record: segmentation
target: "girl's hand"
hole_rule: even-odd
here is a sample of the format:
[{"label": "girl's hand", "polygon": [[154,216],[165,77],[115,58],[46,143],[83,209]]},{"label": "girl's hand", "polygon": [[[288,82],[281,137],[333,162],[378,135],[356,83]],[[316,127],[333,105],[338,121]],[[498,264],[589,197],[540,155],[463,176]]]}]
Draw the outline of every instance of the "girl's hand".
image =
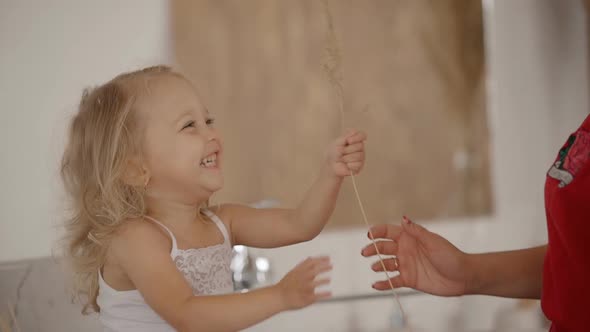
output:
[{"label": "girl's hand", "polygon": [[345,134],[343,135],[330,144],[327,151],[327,162],[331,173],[338,177],[343,177],[348,176],[352,173],[357,174],[362,170],[365,160],[365,155],[364,142],[367,137],[364,132],[355,130],[350,130]]},{"label": "girl's hand", "polygon": [[308,258],[299,264],[286,275],[276,286],[285,306],[288,310],[299,309],[307,306],[321,299],[327,298],[331,296],[331,292],[322,292],[316,293],[316,288],[322,285],[328,284],[331,280],[327,277],[323,278],[318,278],[319,275],[329,271],[332,269],[329,257],[319,257],[315,258]]},{"label": "girl's hand", "polygon": [[[464,295],[472,279],[472,269],[467,259],[468,255],[460,250],[443,237],[427,230],[423,227],[410,221],[404,217],[404,223],[400,226],[389,224],[377,225],[371,228],[371,232],[375,238],[380,254],[384,256],[397,256],[393,258],[384,258],[384,264],[387,271],[399,271],[400,275],[390,278],[394,287],[407,287],[428,293],[441,296],[451,296]],[[373,244],[369,244],[362,251],[362,255],[366,257],[377,255]],[[373,289],[384,290],[391,288],[387,279],[373,284]],[[373,271],[384,271],[381,263],[377,261],[372,266]]]}]

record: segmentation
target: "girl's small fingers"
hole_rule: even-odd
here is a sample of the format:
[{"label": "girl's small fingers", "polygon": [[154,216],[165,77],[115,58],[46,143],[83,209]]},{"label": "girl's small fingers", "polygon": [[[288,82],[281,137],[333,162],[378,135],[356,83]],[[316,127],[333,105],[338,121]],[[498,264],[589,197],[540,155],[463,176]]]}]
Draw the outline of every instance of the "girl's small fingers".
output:
[{"label": "girl's small fingers", "polygon": [[345,129],[343,134],[341,135],[346,138],[351,137],[359,132],[358,131],[358,130],[352,128],[349,128]]},{"label": "girl's small fingers", "polygon": [[344,135],[343,135],[339,137],[334,141],[333,140],[332,146],[336,146],[336,147],[340,148],[344,147],[349,144],[348,141],[348,137],[350,136]]},{"label": "girl's small fingers", "polygon": [[330,256],[326,255],[321,255],[323,256],[315,256],[311,258],[313,260],[317,262],[331,261],[330,260]]},{"label": "girl's small fingers", "polygon": [[353,152],[355,153],[346,154],[342,157],[342,161],[346,163],[358,162],[364,160],[365,155],[364,151],[359,151],[361,152]]},{"label": "girl's small fingers", "polygon": [[333,149],[335,150],[329,154],[335,158],[341,158],[344,154],[345,147],[343,146],[336,146]]},{"label": "girl's small fingers", "polygon": [[361,131],[359,131],[355,133],[355,134],[348,137],[347,136],[346,143],[349,145],[355,144],[356,143],[361,142],[367,139],[367,134]]},{"label": "girl's small fingers", "polygon": [[331,271],[333,268],[333,267],[330,262],[326,262],[326,263],[319,264],[315,266],[312,270],[313,275],[316,276],[323,273]]},{"label": "girl's small fingers", "polygon": [[313,267],[321,265],[329,265],[331,264],[330,257],[328,256],[318,256],[313,258],[312,259],[312,263]]},{"label": "girl's small fingers", "polygon": [[314,288],[316,288],[320,286],[329,284],[331,281],[331,279],[329,278],[324,278],[316,280],[312,283],[312,284]]},{"label": "girl's small fingers", "polygon": [[326,299],[331,297],[332,295],[333,294],[329,291],[325,291],[323,292],[319,292],[315,294],[315,301]]},{"label": "girl's small fingers", "polygon": [[357,143],[343,147],[343,154],[348,154],[356,152],[363,151],[364,149],[364,143],[362,142],[358,142],[360,143]]},{"label": "girl's small fingers", "polygon": [[319,257],[308,257],[303,261],[299,263],[296,267],[302,270],[307,271],[313,271],[318,264],[323,264],[327,262],[329,265],[330,259],[328,256],[323,256]]},{"label": "girl's small fingers", "polygon": [[346,164],[348,169],[354,173],[352,174],[357,174],[362,170],[363,164],[362,162],[351,162]]},{"label": "girl's small fingers", "polygon": [[330,264],[330,262],[329,257],[310,257],[304,261],[300,264],[301,266],[300,268],[308,273],[313,274],[317,266],[324,264]]},{"label": "girl's small fingers", "polygon": [[311,262],[312,257],[307,257],[306,259],[298,263],[294,268],[295,269],[301,268],[305,268],[307,265],[308,267]]}]

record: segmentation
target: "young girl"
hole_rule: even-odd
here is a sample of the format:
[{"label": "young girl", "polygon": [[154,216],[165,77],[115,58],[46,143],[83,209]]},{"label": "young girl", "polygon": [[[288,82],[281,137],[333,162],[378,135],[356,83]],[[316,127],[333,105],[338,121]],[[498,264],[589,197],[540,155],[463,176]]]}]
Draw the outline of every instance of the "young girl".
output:
[{"label": "young girl", "polygon": [[318,235],[331,215],[344,177],[360,171],[364,163],[364,133],[352,131],[334,141],[328,149],[319,176],[296,209],[255,209],[234,204],[221,205],[214,213],[206,207],[212,194],[222,188],[223,145],[218,131],[212,126],[213,121],[188,80],[166,67],[154,67],[118,76],[109,82],[84,94],[69,133],[69,142],[62,161],[62,177],[73,204],[73,215],[66,225],[69,242],[68,251],[79,281],[79,291],[87,296],[85,308],[97,311],[106,331],[234,331],[246,328],[282,311],[304,307],[331,294],[316,291],[317,287],[328,283],[330,279],[317,276],[332,269],[328,257],[308,258],[293,269],[276,285],[240,294],[232,294],[232,281],[229,267],[232,244],[269,248],[307,241]]}]

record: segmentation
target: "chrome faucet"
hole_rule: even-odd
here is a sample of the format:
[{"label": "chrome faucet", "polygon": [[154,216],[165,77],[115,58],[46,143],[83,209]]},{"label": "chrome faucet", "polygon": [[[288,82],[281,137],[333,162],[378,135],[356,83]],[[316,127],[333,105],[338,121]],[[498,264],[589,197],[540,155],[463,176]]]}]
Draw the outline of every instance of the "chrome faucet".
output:
[{"label": "chrome faucet", "polygon": [[270,261],[264,257],[255,257],[249,253],[249,247],[239,245],[233,247],[233,256],[230,267],[231,267],[234,287],[234,291],[244,291],[272,284],[270,266]]},{"label": "chrome faucet", "polygon": [[[245,292],[251,289],[257,288],[269,285],[273,282],[270,263],[268,258],[251,255],[249,248],[241,245],[233,246],[233,253],[230,266],[232,273],[232,277],[235,291]],[[266,199],[249,205],[255,208],[271,208],[279,205],[277,200]]]}]

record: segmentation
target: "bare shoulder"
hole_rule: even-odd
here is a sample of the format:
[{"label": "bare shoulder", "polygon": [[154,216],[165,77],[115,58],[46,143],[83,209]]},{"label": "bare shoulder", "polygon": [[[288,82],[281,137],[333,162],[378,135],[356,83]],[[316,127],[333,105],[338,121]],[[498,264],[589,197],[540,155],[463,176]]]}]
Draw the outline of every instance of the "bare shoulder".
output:
[{"label": "bare shoulder", "polygon": [[211,212],[215,213],[217,215],[222,219],[231,219],[232,217],[236,212],[236,210],[238,210],[243,207],[242,205],[230,203],[226,203],[210,208]]},{"label": "bare shoulder", "polygon": [[235,243],[233,228],[233,221],[235,220],[235,216],[238,215],[244,211],[244,209],[248,209],[249,207],[245,205],[235,204],[225,203],[227,204],[221,204],[210,208],[210,211],[219,217],[224,224],[228,230],[232,239],[232,243]]},{"label": "bare shoulder", "polygon": [[153,223],[140,218],[125,220],[118,230],[114,234],[110,243],[110,254],[119,261],[122,260],[124,261],[139,253],[152,253],[155,251],[165,251],[170,252],[172,245],[171,239],[167,232],[159,226]]},{"label": "bare shoulder", "polygon": [[231,225],[232,221],[237,216],[253,208],[246,205],[231,203],[225,203],[227,204],[222,204],[212,208],[210,210],[215,214],[227,225]]}]

